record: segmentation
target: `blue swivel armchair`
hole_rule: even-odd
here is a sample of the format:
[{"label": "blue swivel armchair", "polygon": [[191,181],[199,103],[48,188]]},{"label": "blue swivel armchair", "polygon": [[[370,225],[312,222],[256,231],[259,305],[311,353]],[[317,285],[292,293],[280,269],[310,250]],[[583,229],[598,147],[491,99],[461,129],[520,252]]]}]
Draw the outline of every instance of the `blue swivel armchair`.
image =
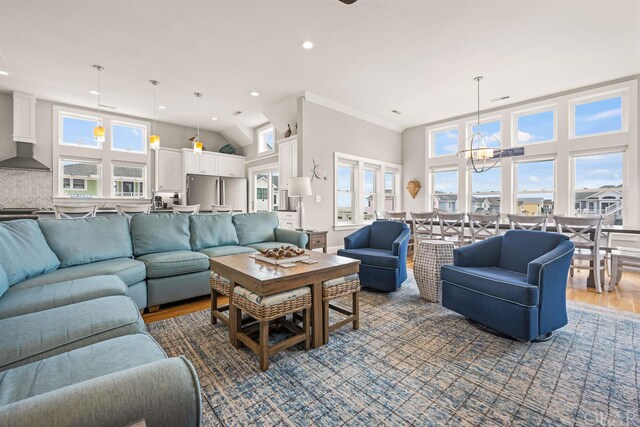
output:
[{"label": "blue swivel armchair", "polygon": [[384,220],[379,220],[356,231],[344,238],[345,248],[338,251],[338,255],[360,260],[360,278],[361,286],[365,289],[383,292],[390,292],[398,290],[407,277],[406,262],[410,229],[406,223]]},{"label": "blue swivel armchair", "polygon": [[473,323],[482,325],[500,333],[527,342],[549,339],[553,331],[567,324],[566,299],[566,286],[569,269],[575,246],[563,234],[534,231],[514,230],[496,237],[454,250],[454,265],[446,265],[441,268],[443,306],[465,316]]}]

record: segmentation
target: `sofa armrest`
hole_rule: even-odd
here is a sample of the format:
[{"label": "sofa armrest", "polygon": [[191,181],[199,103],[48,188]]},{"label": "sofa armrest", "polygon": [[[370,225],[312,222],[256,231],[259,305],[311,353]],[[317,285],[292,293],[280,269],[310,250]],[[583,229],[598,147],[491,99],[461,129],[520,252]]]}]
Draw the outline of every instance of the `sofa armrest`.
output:
[{"label": "sofa armrest", "polygon": [[295,245],[300,248],[304,249],[307,245],[309,238],[307,233],[290,229],[276,228],[275,233],[276,241],[281,242],[287,243]]},{"label": "sofa armrest", "polygon": [[10,425],[15,427],[40,425],[45,419],[47,424],[60,427],[85,425],[100,426],[125,426],[144,418],[147,426],[169,425],[174,426],[199,426],[201,421],[201,399],[199,382],[193,367],[186,358],[178,357],[158,361],[96,378],[19,401],[0,407],[0,425]]},{"label": "sofa armrest", "polygon": [[479,241],[470,245],[453,250],[454,260],[454,265],[464,267],[496,267],[499,263],[502,241],[502,236],[498,236]]},{"label": "sofa armrest", "polygon": [[528,263],[527,278],[527,282],[533,285],[542,286],[546,283],[554,283],[559,281],[566,286],[567,277],[574,251],[574,244],[569,241],[562,241],[556,248],[532,261]]},{"label": "sofa armrest", "polygon": [[368,225],[361,228],[350,234],[344,238],[344,243],[345,249],[369,248],[370,239],[370,234],[371,226]]},{"label": "sofa armrest", "polygon": [[405,227],[401,233],[398,237],[393,243],[392,250],[392,254],[395,256],[400,256],[404,248],[405,259],[406,257],[406,253],[408,250],[408,244],[411,233],[409,227],[405,225]]}]

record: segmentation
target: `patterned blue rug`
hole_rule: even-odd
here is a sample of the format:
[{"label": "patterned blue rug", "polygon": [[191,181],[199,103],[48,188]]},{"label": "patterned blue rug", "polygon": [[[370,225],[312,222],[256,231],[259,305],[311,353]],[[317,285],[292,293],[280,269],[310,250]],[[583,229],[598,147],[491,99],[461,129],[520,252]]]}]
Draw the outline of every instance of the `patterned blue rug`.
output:
[{"label": "patterned blue rug", "polygon": [[348,325],[331,335],[329,345],[306,352],[298,346],[271,357],[270,369],[265,373],[259,372],[257,356],[245,348],[236,350],[229,345],[227,332],[222,324],[210,325],[208,310],[150,324],[148,329],[170,356],[184,354],[192,361],[198,372],[202,387],[204,425],[244,426],[249,425],[336,426],[471,425],[494,426],[517,425],[537,426],[610,425],[640,425],[640,316],[574,303],[569,306],[569,324],[546,343],[528,344],[501,338],[479,331],[460,316],[432,303],[421,300],[411,276],[401,290],[392,294],[361,293],[361,330],[353,332]]}]

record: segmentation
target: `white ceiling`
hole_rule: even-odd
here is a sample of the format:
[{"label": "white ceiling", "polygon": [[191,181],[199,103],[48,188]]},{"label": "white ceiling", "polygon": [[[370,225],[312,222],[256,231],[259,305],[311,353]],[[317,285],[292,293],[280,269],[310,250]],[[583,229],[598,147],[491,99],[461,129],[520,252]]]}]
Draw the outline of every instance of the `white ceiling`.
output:
[{"label": "white ceiling", "polygon": [[[267,120],[261,111],[305,89],[403,128],[471,112],[475,109],[475,75],[483,75],[482,108],[500,106],[488,100],[510,94],[509,103],[640,73],[640,1],[444,1],[361,0],[348,7],[337,0],[79,1],[45,0],[0,1],[0,68],[11,74],[0,78],[0,90],[23,90],[44,99],[91,107],[98,100],[87,92],[97,86],[92,64],[104,65],[102,104],[118,106],[117,112],[144,117],[152,116],[152,87],[147,80],[159,79],[158,102],[168,108],[157,112],[159,120],[195,127],[196,102],[193,91],[203,92],[201,127],[221,131],[235,125],[254,127]],[[300,45],[307,38],[316,44],[314,50],[304,51]],[[238,109],[244,113],[237,117],[230,114]],[[391,113],[392,109],[401,110],[402,116]],[[249,96],[255,89],[261,97]]]}]

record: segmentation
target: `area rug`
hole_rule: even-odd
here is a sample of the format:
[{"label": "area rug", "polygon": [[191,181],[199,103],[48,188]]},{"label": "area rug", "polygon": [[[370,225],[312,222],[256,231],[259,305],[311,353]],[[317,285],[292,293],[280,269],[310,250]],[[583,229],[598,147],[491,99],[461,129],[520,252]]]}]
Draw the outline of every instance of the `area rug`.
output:
[{"label": "area rug", "polygon": [[640,317],[581,304],[569,304],[569,323],[548,342],[530,344],[499,338],[476,329],[460,316],[436,304],[421,299],[412,276],[399,291],[391,294],[361,293],[361,330],[353,331],[348,325],[332,334],[328,345],[306,352],[298,346],[271,357],[269,371],[259,372],[257,356],[245,348],[237,350],[230,346],[226,329],[222,324],[210,325],[208,310],[149,324],[149,331],[170,356],[185,355],[195,366],[202,385],[204,425],[244,426],[250,425],[331,426],[475,425],[490,426],[521,425],[533,426],[614,425],[640,425]]}]

